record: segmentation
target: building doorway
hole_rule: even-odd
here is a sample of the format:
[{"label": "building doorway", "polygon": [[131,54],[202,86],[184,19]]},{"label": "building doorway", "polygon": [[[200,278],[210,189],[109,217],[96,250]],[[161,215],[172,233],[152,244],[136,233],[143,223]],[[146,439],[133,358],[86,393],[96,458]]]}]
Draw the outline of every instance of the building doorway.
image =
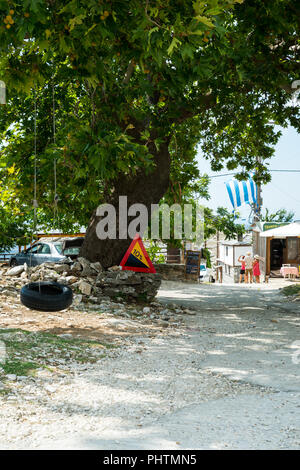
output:
[{"label": "building doorway", "polygon": [[286,241],[285,239],[272,239],[270,245],[270,266],[271,270],[279,270],[284,262],[284,253]]}]

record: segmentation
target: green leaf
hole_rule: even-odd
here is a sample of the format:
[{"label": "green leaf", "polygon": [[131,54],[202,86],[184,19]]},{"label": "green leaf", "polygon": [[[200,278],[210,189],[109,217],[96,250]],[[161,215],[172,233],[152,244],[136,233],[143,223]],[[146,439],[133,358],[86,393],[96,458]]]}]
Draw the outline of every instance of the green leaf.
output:
[{"label": "green leaf", "polygon": [[85,36],[89,34],[97,25],[96,23],[94,24],[86,31]]},{"label": "green leaf", "polygon": [[188,58],[193,59],[194,55],[193,52],[193,48],[188,44],[184,44],[182,48],[181,49],[181,54],[183,59],[187,59]]},{"label": "green leaf", "polygon": [[210,19],[205,16],[196,16],[195,19],[209,27],[212,28],[214,27],[214,25]]},{"label": "green leaf", "polygon": [[73,18],[69,21],[70,31],[72,31],[75,27],[75,26],[83,23],[83,19],[87,18],[86,17],[86,14],[82,14]]},{"label": "green leaf", "polygon": [[174,50],[174,49],[178,47],[178,45],[180,45],[183,43],[175,37],[172,40],[172,41],[167,51],[168,55],[170,55],[171,56]]}]

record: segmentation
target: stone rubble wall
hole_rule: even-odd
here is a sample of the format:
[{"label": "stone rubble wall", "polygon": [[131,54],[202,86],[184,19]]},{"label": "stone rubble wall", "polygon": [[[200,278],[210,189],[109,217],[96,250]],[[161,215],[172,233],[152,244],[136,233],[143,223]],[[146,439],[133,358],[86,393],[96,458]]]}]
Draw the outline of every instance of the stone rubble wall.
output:
[{"label": "stone rubble wall", "polygon": [[79,257],[75,262],[68,264],[56,263],[45,263],[29,269],[26,264],[22,266],[17,266],[7,270],[3,269],[1,273],[5,278],[5,286],[21,287],[28,282],[45,281],[53,281],[70,286],[76,295],[78,293],[79,301],[97,303],[104,297],[115,299],[119,298],[128,301],[152,301],[156,295],[161,283],[161,277],[159,274],[145,273],[138,273],[131,271],[120,271],[118,266],[112,267],[105,271],[99,262],[93,263],[84,258]]},{"label": "stone rubble wall", "polygon": [[169,264],[163,263],[161,264],[156,264],[154,265],[155,269],[161,276],[163,280],[178,281],[185,281],[185,265],[183,264]]}]

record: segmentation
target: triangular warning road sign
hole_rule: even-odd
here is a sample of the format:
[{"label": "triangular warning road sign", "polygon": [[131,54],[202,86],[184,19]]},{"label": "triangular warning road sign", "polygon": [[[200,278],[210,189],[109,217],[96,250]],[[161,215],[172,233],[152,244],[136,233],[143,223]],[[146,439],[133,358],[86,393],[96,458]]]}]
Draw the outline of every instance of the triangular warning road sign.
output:
[{"label": "triangular warning road sign", "polygon": [[121,262],[120,265],[122,268],[122,270],[129,270],[139,272],[156,273],[155,269],[143,244],[141,237],[137,234],[132,241]]}]

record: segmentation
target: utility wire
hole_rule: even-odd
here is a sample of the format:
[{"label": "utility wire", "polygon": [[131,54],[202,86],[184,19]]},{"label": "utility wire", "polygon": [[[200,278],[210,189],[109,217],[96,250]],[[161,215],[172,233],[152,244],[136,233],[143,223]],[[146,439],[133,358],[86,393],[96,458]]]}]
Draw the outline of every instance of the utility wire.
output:
[{"label": "utility wire", "polygon": [[215,175],[208,175],[209,178],[215,178],[229,176],[236,174],[234,173],[227,173],[229,174]]},{"label": "utility wire", "polygon": [[[300,173],[300,169],[294,169],[296,170],[288,169],[282,169],[284,170],[279,169],[275,169],[273,170],[268,170],[271,172],[285,172],[296,173]],[[233,173],[234,172],[225,174],[217,175],[208,175],[209,178],[213,178],[229,176],[235,175],[237,173]]]},{"label": "utility wire", "polygon": [[297,199],[293,196],[284,190],[283,190],[279,187],[273,182],[271,182],[272,187],[273,186],[284,195],[288,197],[294,201],[295,203],[300,204],[300,200]]},{"label": "utility wire", "polygon": [[269,170],[272,172],[289,172],[296,173],[300,172],[300,171],[299,169],[293,170],[288,169],[290,170],[278,170],[274,169],[276,170]]}]

